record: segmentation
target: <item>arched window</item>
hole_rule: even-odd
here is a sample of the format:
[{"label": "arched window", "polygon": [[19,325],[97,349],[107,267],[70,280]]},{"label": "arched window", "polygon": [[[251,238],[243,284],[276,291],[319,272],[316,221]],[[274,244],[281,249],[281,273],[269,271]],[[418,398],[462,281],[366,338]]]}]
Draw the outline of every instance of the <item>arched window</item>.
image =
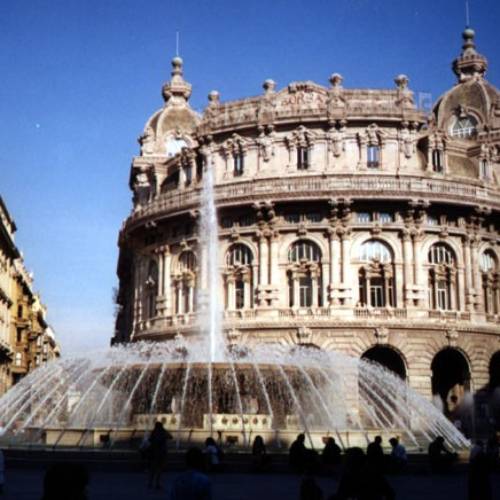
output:
[{"label": "arched window", "polygon": [[158,293],[158,266],[155,260],[151,259],[148,263],[147,271],[147,275],[145,283],[145,319],[149,319],[156,316],[156,301]]},{"label": "arched window", "polygon": [[253,256],[252,251],[244,244],[239,243],[231,246],[226,255],[226,301],[226,307],[228,310],[252,308],[253,304],[253,269],[252,271]]},{"label": "arched window", "polygon": [[378,240],[369,240],[361,245],[359,252],[358,259],[363,263],[360,267],[358,272],[360,305],[372,307],[382,307],[395,306],[394,268],[393,264],[392,251],[386,244]]},{"label": "arched window", "polygon": [[475,136],[477,132],[477,120],[471,115],[461,117],[457,117],[453,124],[451,128],[451,133],[452,137],[467,139]]},{"label": "arched window", "polygon": [[195,302],[196,276],[197,263],[195,254],[190,250],[185,250],[179,255],[177,269],[174,277],[175,297],[175,310],[177,314],[185,314],[194,313],[196,306]]},{"label": "arched window", "polygon": [[428,258],[429,272],[428,276],[429,294],[429,304],[431,309],[440,310],[453,310],[458,309],[457,284],[457,268],[455,255],[452,249],[443,243],[437,243],[432,246],[428,253]]},{"label": "arched window", "polygon": [[485,313],[490,314],[499,314],[499,287],[500,283],[498,270],[497,259],[494,253],[490,250],[486,250],[480,257],[480,269],[482,276],[483,300]]},{"label": "arched window", "polygon": [[249,265],[252,263],[253,257],[251,250],[247,246],[243,244],[235,244],[228,251],[226,260],[228,266],[240,266]]},{"label": "arched window", "polygon": [[314,307],[323,305],[321,258],[321,250],[316,244],[308,240],[299,240],[291,245],[288,252],[288,259],[290,264],[288,268],[289,300],[290,307]]},{"label": "arched window", "polygon": [[310,241],[306,240],[301,240],[296,242],[291,246],[289,250],[288,257],[289,262],[295,262],[299,263],[302,261],[319,262],[321,259],[321,251],[318,246],[314,243]]}]

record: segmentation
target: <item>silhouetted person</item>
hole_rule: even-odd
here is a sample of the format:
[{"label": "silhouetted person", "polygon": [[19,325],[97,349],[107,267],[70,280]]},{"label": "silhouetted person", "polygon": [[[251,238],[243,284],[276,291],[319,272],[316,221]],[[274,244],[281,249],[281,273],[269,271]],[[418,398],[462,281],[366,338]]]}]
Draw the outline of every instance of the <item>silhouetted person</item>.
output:
[{"label": "silhouetted person", "polygon": [[394,437],[389,440],[389,442],[392,448],[391,455],[390,454],[391,462],[391,469],[396,472],[400,472],[405,469],[408,461],[406,450],[404,446],[400,444],[397,438]]},{"label": "silhouetted person", "polygon": [[289,463],[292,468],[297,472],[303,472],[306,460],[306,452],[307,450],[305,446],[305,435],[300,433],[290,447],[289,454]]},{"label": "silhouetted person", "polygon": [[323,465],[330,467],[335,467],[341,463],[341,455],[342,451],[340,447],[336,443],[334,437],[329,437],[322,452],[322,459]]},{"label": "silhouetted person", "polygon": [[87,487],[89,480],[88,474],[86,469],[82,464],[68,463],[58,463],[51,466],[47,471],[44,478],[43,489],[43,495],[41,500],[87,500]]},{"label": "silhouetted person", "polygon": [[269,458],[263,438],[259,435],[257,435],[254,440],[252,448],[252,464],[254,472],[262,472],[266,470],[269,464]]},{"label": "silhouetted person", "polygon": [[450,451],[446,448],[444,444],[445,440],[442,436],[437,436],[434,441],[430,443],[428,450],[429,460],[430,464],[431,472],[437,473],[446,471],[450,468],[452,464],[457,458],[457,454]]},{"label": "silhouetted person", "polygon": [[173,481],[170,493],[169,500],[211,500],[211,482],[208,476],[202,472],[204,468],[205,458],[202,452],[199,448],[190,448],[186,454],[186,461],[187,471],[176,476]]},{"label": "silhouetted person", "polygon": [[149,481],[148,485],[150,488],[154,485],[156,489],[160,489],[161,487],[160,481],[162,472],[166,462],[167,454],[167,441],[171,435],[164,429],[162,422],[156,422],[153,430],[149,438],[149,446],[147,450],[147,454],[149,462]]},{"label": "silhouetted person", "polygon": [[220,450],[215,441],[211,436],[205,440],[205,447],[204,452],[206,457],[206,461],[207,467],[209,472],[217,472],[221,470],[221,454]]},{"label": "silhouetted person", "polygon": [[359,448],[349,448],[345,454],[345,466],[344,471],[339,482],[337,493],[333,498],[336,500],[349,500],[353,499],[360,500],[395,500],[395,493],[383,475],[379,467],[374,467],[366,459],[363,450]]},{"label": "silhouetted person", "polygon": [[384,452],[382,446],[382,436],[376,436],[373,442],[369,443],[367,450],[366,458],[368,463],[373,466],[379,468],[381,472],[384,470],[385,464],[385,459]]},{"label": "silhouetted person", "polygon": [[490,478],[491,470],[491,463],[484,449],[482,441],[478,441],[471,451],[469,463],[468,476],[468,500],[492,500],[492,491]]}]

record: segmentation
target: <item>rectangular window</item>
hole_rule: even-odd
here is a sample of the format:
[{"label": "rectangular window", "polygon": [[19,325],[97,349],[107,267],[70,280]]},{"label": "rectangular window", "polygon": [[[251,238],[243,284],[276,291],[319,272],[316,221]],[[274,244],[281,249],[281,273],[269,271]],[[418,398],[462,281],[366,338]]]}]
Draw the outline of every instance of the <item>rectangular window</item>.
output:
[{"label": "rectangular window", "polygon": [[300,170],[305,170],[309,168],[309,152],[308,148],[299,146],[297,149],[297,168]]},{"label": "rectangular window", "polygon": [[286,214],[285,217],[285,221],[289,223],[298,223],[300,220],[300,215],[298,214],[292,213],[290,214]]},{"label": "rectangular window", "polygon": [[484,159],[480,161],[480,178],[484,180],[490,180],[490,176],[489,167],[488,161]]},{"label": "rectangular window", "polygon": [[21,328],[18,328],[16,334],[16,341],[19,343],[21,343],[23,339],[23,332]]},{"label": "rectangular window", "polygon": [[380,150],[379,146],[373,145],[369,145],[367,148],[367,167],[370,168],[377,168],[379,167],[380,159]]},{"label": "rectangular window", "polygon": [[448,288],[446,280],[441,280],[437,282],[437,303],[438,309],[443,310],[449,310],[450,308],[448,293]]},{"label": "rectangular window", "polygon": [[17,315],[19,319],[22,319],[23,315],[23,307],[22,305],[18,305],[17,311]]},{"label": "rectangular window", "polygon": [[305,213],[305,219],[310,222],[317,223],[321,222],[322,220],[321,214],[316,212]]},{"label": "rectangular window", "polygon": [[299,301],[300,307],[310,307],[312,304],[312,281],[310,277],[311,276],[299,277]]},{"label": "rectangular window", "polygon": [[244,159],[243,154],[239,153],[233,155],[234,169],[234,174],[235,176],[239,176],[243,175],[244,169]]},{"label": "rectangular window", "polygon": [[244,227],[250,226],[254,224],[255,222],[255,217],[252,215],[248,214],[240,217],[238,221],[239,225],[239,226]]},{"label": "rectangular window", "polygon": [[235,284],[235,305],[236,309],[243,309],[244,307],[244,283],[242,280],[238,280]]},{"label": "rectangular window", "polygon": [[380,278],[372,278],[370,285],[370,305],[373,307],[385,307],[384,292],[383,280]]},{"label": "rectangular window", "polygon": [[438,150],[439,149],[434,149],[432,152],[432,163],[433,171],[437,173],[441,173],[443,172],[442,151]]},{"label": "rectangular window", "polygon": [[185,185],[188,186],[192,183],[192,169],[191,165],[187,165],[184,169],[185,175]]},{"label": "rectangular window", "polygon": [[436,217],[432,216],[428,215],[430,216],[427,216],[427,224],[433,226],[439,225],[438,224],[438,219]]},{"label": "rectangular window", "polygon": [[378,218],[381,224],[385,224],[393,222],[393,218],[392,214],[383,212],[380,212]]},{"label": "rectangular window", "polygon": [[231,228],[233,224],[232,218],[230,217],[222,217],[221,222],[221,226],[224,228]]},{"label": "rectangular window", "polygon": [[367,212],[358,212],[357,215],[357,221],[361,223],[369,223],[371,220],[371,214]]}]

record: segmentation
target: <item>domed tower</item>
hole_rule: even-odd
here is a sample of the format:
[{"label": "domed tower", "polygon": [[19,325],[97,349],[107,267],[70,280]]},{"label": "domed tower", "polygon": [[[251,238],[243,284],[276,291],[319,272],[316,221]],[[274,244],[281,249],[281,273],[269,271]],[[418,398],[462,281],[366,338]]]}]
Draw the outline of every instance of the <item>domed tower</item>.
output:
[{"label": "domed tower", "polygon": [[197,289],[204,288],[199,245],[199,212],[204,173],[211,168],[219,227],[219,301],[223,310],[223,334],[229,344],[266,344],[301,345],[342,352],[380,362],[436,403],[451,417],[470,427],[472,398],[475,394],[477,426],[496,411],[488,402],[488,396],[500,382],[499,274],[500,210],[500,94],[485,78],[487,60],[476,51],[473,30],[465,30],[463,51],[452,65],[459,82],[438,100],[430,117],[416,106],[406,75],[397,75],[393,89],[353,89],[344,87],[342,75],[332,73],[328,87],[309,81],[292,82],[280,90],[272,79],[264,80],[262,95],[223,103],[217,91],[210,92],[208,105],[200,118],[188,106],[190,87],[182,78],[182,62],[174,58],[172,79],[164,88],[165,106],[148,121],[141,141],[141,155],[133,160],[130,186],[134,193],[134,208],[120,231],[118,315],[114,342],[169,339],[199,335]]}]

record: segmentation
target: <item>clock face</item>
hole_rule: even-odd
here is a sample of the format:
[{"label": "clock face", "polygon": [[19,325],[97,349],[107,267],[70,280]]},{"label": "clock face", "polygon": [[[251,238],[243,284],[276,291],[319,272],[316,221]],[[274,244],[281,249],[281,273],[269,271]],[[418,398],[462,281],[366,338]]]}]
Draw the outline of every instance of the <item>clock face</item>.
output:
[{"label": "clock face", "polygon": [[172,157],[181,152],[182,148],[187,147],[187,143],[182,139],[173,138],[169,138],[166,142],[166,151],[167,157]]}]

